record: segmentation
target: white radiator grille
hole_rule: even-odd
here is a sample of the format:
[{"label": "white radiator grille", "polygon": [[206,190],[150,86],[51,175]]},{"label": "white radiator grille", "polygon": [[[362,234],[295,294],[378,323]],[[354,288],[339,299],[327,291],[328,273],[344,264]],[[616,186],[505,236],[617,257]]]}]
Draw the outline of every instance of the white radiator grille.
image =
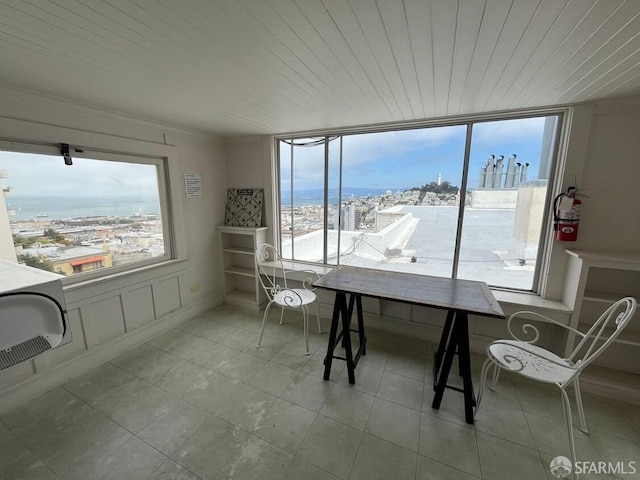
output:
[{"label": "white radiator grille", "polygon": [[7,349],[0,351],[0,370],[2,370],[34,357],[39,354],[51,348],[51,346],[45,338],[41,336],[36,337]]}]

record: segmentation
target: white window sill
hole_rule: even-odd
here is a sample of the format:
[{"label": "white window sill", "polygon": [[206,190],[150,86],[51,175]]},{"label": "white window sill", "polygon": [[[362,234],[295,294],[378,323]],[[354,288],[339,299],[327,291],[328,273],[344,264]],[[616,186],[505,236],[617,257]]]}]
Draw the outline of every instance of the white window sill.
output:
[{"label": "white window sill", "polygon": [[[572,313],[571,309],[561,301],[547,300],[533,293],[509,291],[498,289],[490,289],[501,305],[513,305],[522,308],[530,308],[538,310],[544,310],[567,313]],[[321,276],[330,272],[334,267],[290,261],[283,261],[283,266],[287,274],[287,278],[291,278],[295,280],[303,280],[302,276],[296,276],[295,272],[310,270],[315,272]]]},{"label": "white window sill", "polygon": [[495,289],[492,289],[492,293],[501,305],[508,304],[520,307],[540,309],[559,312],[570,313],[573,311],[561,301],[547,300],[533,293],[507,291]]}]

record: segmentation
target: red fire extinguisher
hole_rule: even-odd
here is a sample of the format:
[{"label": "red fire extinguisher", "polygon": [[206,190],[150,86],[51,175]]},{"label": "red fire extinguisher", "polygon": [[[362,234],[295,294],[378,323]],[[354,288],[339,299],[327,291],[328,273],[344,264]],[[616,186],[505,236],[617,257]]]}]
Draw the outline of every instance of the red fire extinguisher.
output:
[{"label": "red fire extinguisher", "polygon": [[562,193],[555,197],[553,204],[554,216],[554,229],[557,241],[576,241],[577,237],[580,217],[581,201],[576,197],[577,187],[569,187],[566,193]]}]

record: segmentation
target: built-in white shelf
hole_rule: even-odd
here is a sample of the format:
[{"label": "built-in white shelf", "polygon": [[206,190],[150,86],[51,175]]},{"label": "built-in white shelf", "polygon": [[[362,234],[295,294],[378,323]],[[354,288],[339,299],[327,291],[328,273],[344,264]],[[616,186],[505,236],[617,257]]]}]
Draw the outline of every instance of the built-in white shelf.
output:
[{"label": "built-in white shelf", "polygon": [[[584,333],[592,326],[594,321],[611,305],[622,297],[631,296],[640,301],[640,253],[599,252],[567,249],[568,263],[563,300],[573,311],[569,325]],[[626,395],[635,392],[636,401],[640,401],[640,365],[635,359],[640,353],[640,312],[636,311],[629,323],[614,342],[584,373],[590,384],[606,386],[615,390],[619,384]],[[579,339],[574,335],[569,335],[566,347],[567,353],[573,349]]]},{"label": "built-in white shelf", "polygon": [[234,266],[229,266],[224,269],[225,272],[228,273],[245,276],[251,277],[255,277],[255,270],[253,269]]},{"label": "built-in white shelf", "polygon": [[256,251],[251,248],[235,246],[232,246],[227,248],[223,248],[224,253],[225,252],[234,253],[245,255],[254,255]]},{"label": "built-in white shelf", "polygon": [[267,227],[249,227],[219,226],[218,230],[220,237],[225,287],[225,301],[236,306],[259,310],[266,301],[266,297],[260,285],[257,271],[255,265],[255,251],[259,245],[266,242]]}]

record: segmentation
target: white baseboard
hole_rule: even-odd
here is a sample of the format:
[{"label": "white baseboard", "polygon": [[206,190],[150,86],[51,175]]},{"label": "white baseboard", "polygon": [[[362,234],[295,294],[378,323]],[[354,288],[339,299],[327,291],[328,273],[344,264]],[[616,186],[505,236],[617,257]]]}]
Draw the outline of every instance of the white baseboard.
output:
[{"label": "white baseboard", "polygon": [[607,397],[631,403],[640,404],[640,374],[630,373],[592,365],[584,370],[580,377],[580,386],[582,391],[588,392]]},{"label": "white baseboard", "polygon": [[68,360],[26,378],[0,392],[0,415],[15,408],[55,387],[60,385],[68,380],[91,370],[132,348],[174,327],[223,303],[223,297],[219,295],[211,295],[197,300],[176,311],[170,312],[154,322],[122,335],[104,344],[86,351]]}]

